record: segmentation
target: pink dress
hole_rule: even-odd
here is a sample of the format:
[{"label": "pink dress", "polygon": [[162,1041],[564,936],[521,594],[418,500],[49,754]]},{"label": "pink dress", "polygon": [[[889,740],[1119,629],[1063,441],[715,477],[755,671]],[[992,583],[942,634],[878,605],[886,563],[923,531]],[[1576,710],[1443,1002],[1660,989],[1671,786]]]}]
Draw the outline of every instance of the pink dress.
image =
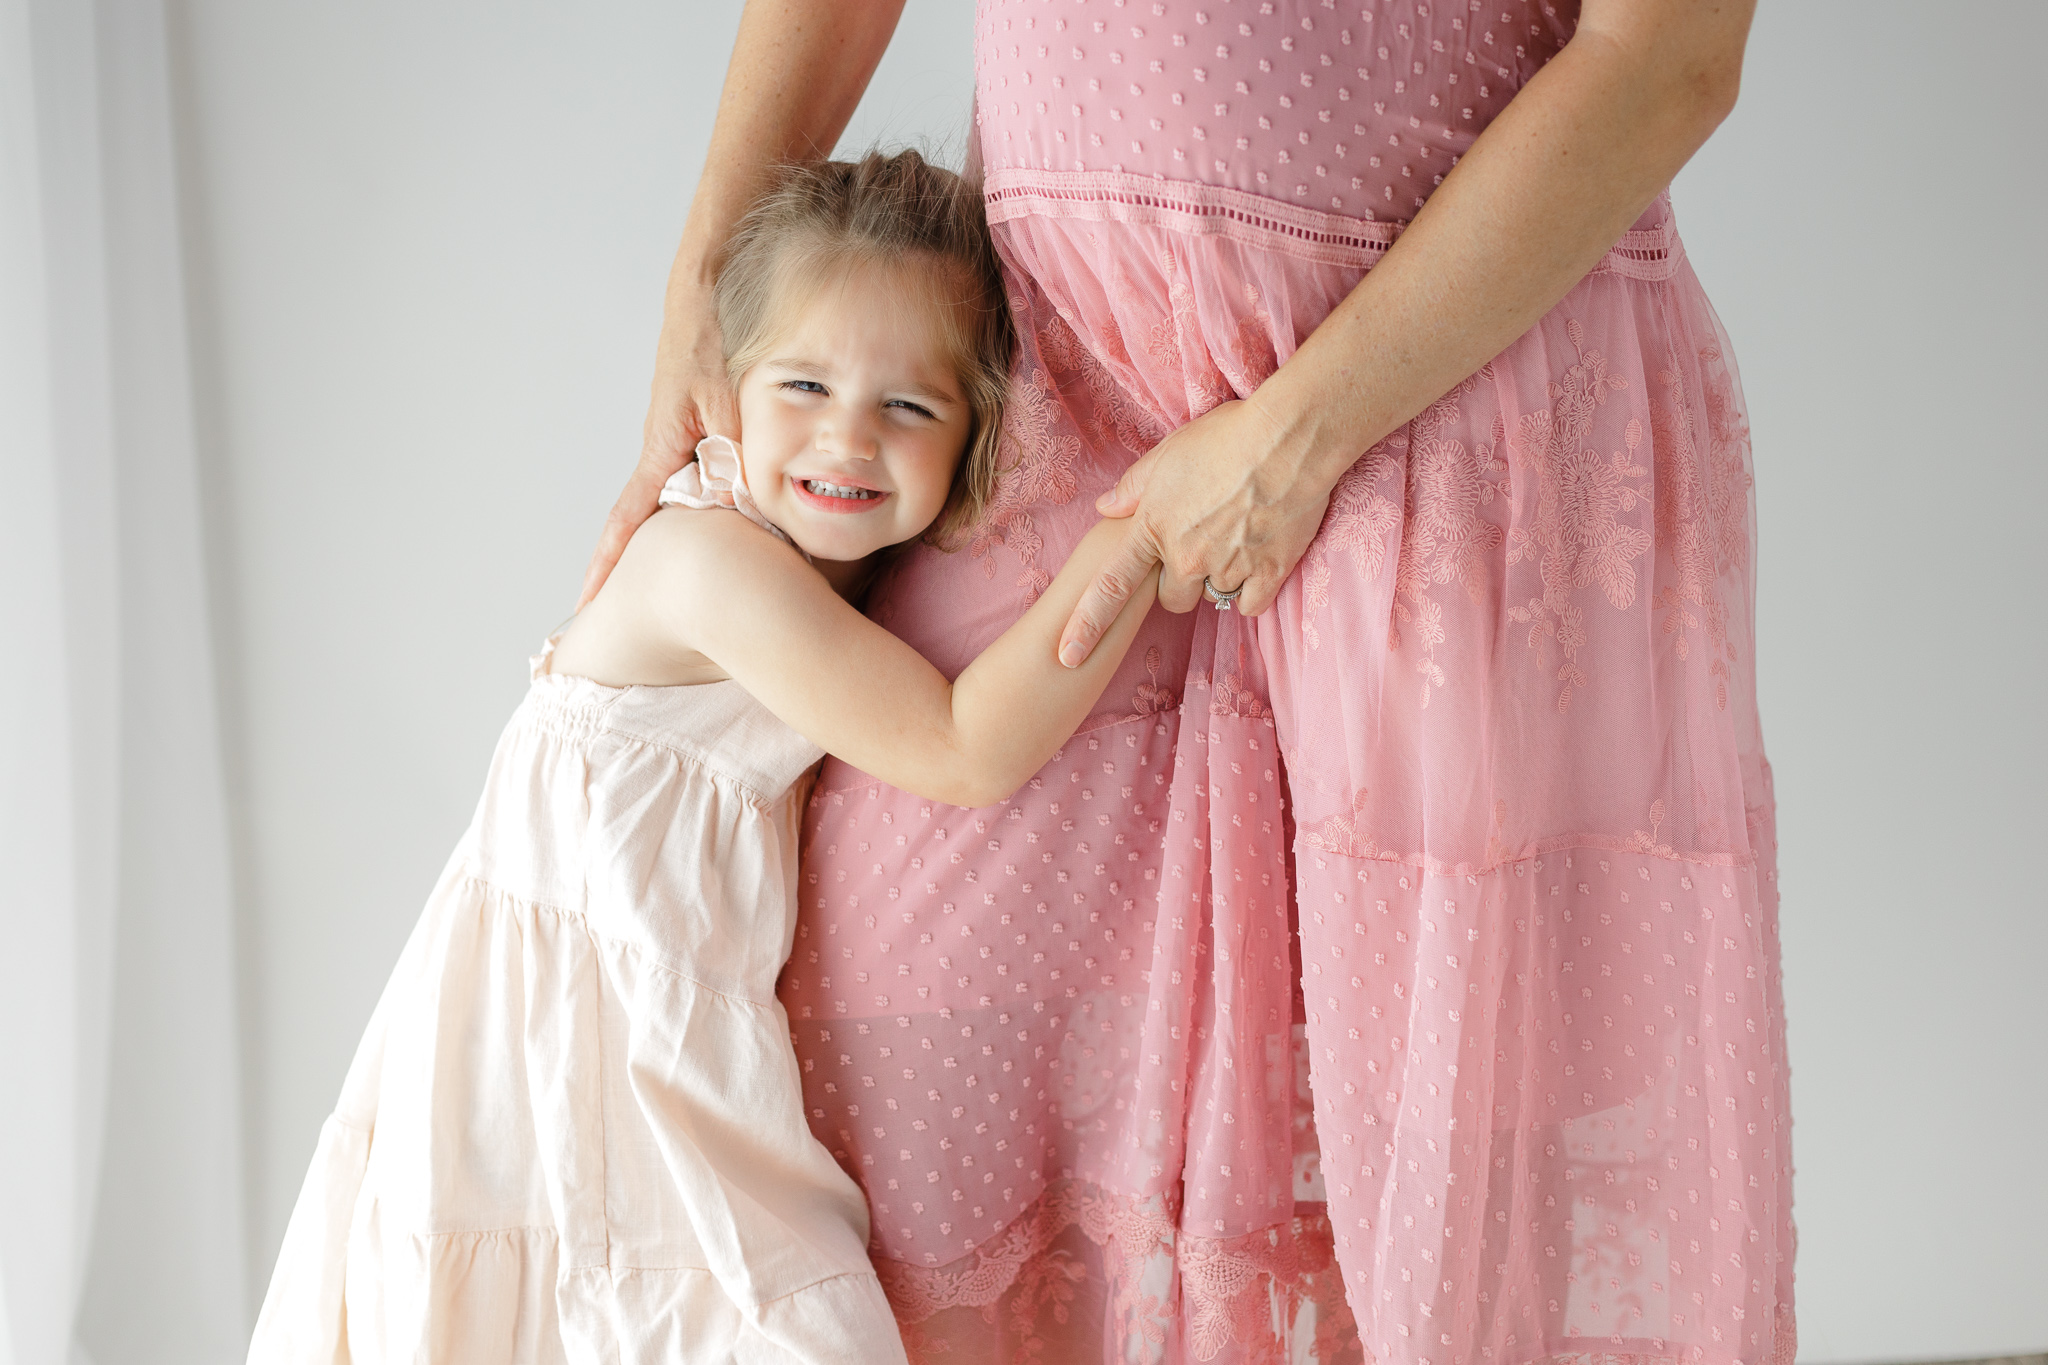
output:
[{"label": "pink dress", "polygon": [[[501,737],[475,818],[438,883],[375,1011],[306,1177],[251,1344],[250,1365],[435,1361],[436,1365],[901,1365],[904,1351],[864,1247],[868,1222],[861,1194],[805,1126],[796,1064],[773,984],[792,943],[801,805],[820,751],[734,684],[618,688],[547,672],[542,654],[528,695]],[[771,530],[746,495],[736,449],[718,437],[663,491],[663,503],[732,507]]]},{"label": "pink dress", "polygon": [[[920,800],[828,761],[808,811],[797,944],[784,980],[813,1128],[869,1192],[873,1253],[915,1359],[947,1361],[1377,1361],[1385,1365],[1512,1365],[1554,1358],[1785,1365],[1793,1351],[1789,1164],[1771,787],[1754,704],[1749,438],[1729,350],[1661,200],[1549,316],[1411,423],[1359,457],[1276,608],[1262,618],[1156,612],[1098,714],[1013,801],[971,812]],[[991,516],[965,552],[913,555],[878,595],[877,617],[953,671],[1020,613],[1092,520],[1092,498],[1167,431],[1267,377],[1365,273],[1463,150],[1573,31],[1573,5],[1524,0],[983,0],[978,23],[978,138],[991,220],[1024,336],[1005,474]]]}]

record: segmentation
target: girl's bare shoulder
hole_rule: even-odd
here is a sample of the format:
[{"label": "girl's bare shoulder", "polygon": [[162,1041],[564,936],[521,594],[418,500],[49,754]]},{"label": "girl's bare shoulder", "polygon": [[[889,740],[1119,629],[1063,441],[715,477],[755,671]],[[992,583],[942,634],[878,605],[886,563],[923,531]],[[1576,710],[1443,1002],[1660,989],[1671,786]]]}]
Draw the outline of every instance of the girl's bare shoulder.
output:
[{"label": "girl's bare shoulder", "polygon": [[804,578],[817,578],[789,546],[734,512],[669,507],[658,512],[637,530],[604,586],[565,632],[551,661],[552,670],[617,686],[671,686],[723,681],[728,675],[703,653],[705,627],[723,624],[713,619],[735,609],[736,598],[753,598],[778,579],[783,591],[802,590]]}]

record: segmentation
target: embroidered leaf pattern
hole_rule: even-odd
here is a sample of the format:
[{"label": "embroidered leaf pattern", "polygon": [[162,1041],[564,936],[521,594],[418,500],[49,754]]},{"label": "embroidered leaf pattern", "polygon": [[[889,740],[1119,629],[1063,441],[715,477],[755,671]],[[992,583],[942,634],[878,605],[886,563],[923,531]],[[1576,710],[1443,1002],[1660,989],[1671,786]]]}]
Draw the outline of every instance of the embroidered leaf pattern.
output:
[{"label": "embroidered leaf pattern", "polygon": [[1536,556],[1541,595],[1508,613],[1511,620],[1530,623],[1529,645],[1536,649],[1547,636],[1560,646],[1558,710],[1568,710],[1575,690],[1589,681],[1578,661],[1578,651],[1590,639],[1576,591],[1597,586],[1613,608],[1628,608],[1638,593],[1635,562],[1654,545],[1650,531],[1622,518],[1649,500],[1640,482],[1650,471],[1633,459],[1643,435],[1640,423],[1632,419],[1624,430],[1624,450],[1603,455],[1590,444],[1598,411],[1611,394],[1626,389],[1627,381],[1609,373],[1605,356],[1586,346],[1582,325],[1575,319],[1567,322],[1567,334],[1579,358],[1548,386],[1551,406],[1523,415],[1512,440],[1517,452],[1538,473],[1537,506],[1530,526],[1511,537],[1509,563]]},{"label": "embroidered leaf pattern", "polygon": [[1059,397],[1047,370],[1034,367],[1028,378],[1013,383],[1000,444],[1001,464],[991,502],[969,539],[968,549],[992,578],[996,570],[995,549],[1007,546],[1023,564],[1017,581],[1033,600],[1050,584],[1050,576],[1035,560],[1044,543],[1027,509],[1038,503],[1065,504],[1077,494],[1076,463],[1082,451],[1078,436],[1058,429]]}]

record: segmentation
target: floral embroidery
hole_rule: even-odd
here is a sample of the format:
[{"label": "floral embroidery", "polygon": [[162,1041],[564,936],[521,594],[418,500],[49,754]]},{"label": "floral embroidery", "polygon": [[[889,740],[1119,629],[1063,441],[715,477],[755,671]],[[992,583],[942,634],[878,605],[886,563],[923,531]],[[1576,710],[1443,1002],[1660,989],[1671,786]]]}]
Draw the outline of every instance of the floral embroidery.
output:
[{"label": "floral embroidery", "polygon": [[[1489,365],[1437,400],[1407,426],[1369,450],[1337,484],[1321,531],[1303,567],[1304,639],[1311,649],[1321,644],[1313,619],[1329,601],[1331,549],[1349,552],[1365,580],[1376,579],[1383,568],[1389,536],[1400,532],[1388,648],[1400,649],[1406,625],[1423,651],[1415,666],[1423,678],[1421,704],[1426,707],[1432,690],[1447,680],[1434,652],[1446,637],[1441,604],[1430,597],[1431,588],[1457,582],[1476,602],[1488,588],[1490,554],[1503,543],[1503,531],[1484,511],[1511,492],[1506,463],[1497,454],[1504,438],[1497,421],[1490,440],[1470,447],[1449,434],[1463,421],[1461,399],[1493,374]],[[1378,486],[1406,468],[1406,514]]]},{"label": "floral embroidery", "polygon": [[1048,1312],[1056,1323],[1066,1324],[1078,1285],[1087,1277],[1087,1267],[1070,1253],[1055,1249],[1022,1265],[1010,1295],[1010,1325],[1022,1344],[1016,1359],[1022,1362],[1045,1362],[1047,1342],[1033,1330]]},{"label": "floral embroidery", "polygon": [[1270,321],[1263,306],[1261,293],[1255,285],[1245,281],[1242,287],[1244,312],[1239,316],[1230,356],[1219,360],[1219,365],[1227,364],[1226,378],[1237,394],[1248,395],[1277,370],[1276,348]]},{"label": "floral embroidery", "polygon": [[1235,667],[1225,672],[1219,667],[1212,673],[1194,673],[1189,678],[1189,687],[1208,687],[1210,691],[1209,713],[1213,716],[1272,721],[1274,713],[1264,694],[1262,678],[1255,668],[1247,636],[1240,632],[1236,638]]},{"label": "floral embroidery", "polygon": [[1202,340],[1202,331],[1196,301],[1190,279],[1171,250],[1161,252],[1161,267],[1167,280],[1170,314],[1153,329],[1152,355],[1169,373],[1177,370],[1181,375],[1188,420],[1235,396],[1229,381],[1214,365]]},{"label": "floral embroidery", "polygon": [[1036,320],[1036,331],[1033,338],[1044,366],[1058,373],[1075,373],[1085,365],[1087,352],[1064,314],[1049,307],[1030,309],[1026,299],[1015,295],[1012,299],[1012,312],[1021,319],[1030,318]]},{"label": "floral embroidery", "polygon": [[1071,501],[1077,493],[1076,463],[1082,450],[1077,436],[1058,429],[1059,397],[1046,370],[1034,367],[1027,378],[1013,383],[1000,446],[1004,456],[991,502],[969,541],[969,553],[982,560],[989,577],[995,575],[994,549],[1007,545],[1024,564],[1017,581],[1032,601],[1050,584],[1050,575],[1035,562],[1043,541],[1027,509],[1039,503],[1063,504]]},{"label": "floral embroidery", "polygon": [[1179,698],[1173,690],[1160,681],[1160,671],[1163,665],[1163,655],[1159,647],[1155,645],[1146,649],[1145,664],[1150,679],[1136,686],[1132,701],[1132,716],[1143,716],[1168,711],[1178,706]]},{"label": "floral embroidery", "polygon": [[1660,798],[1653,801],[1649,809],[1650,831],[1636,830],[1629,840],[1634,850],[1665,858],[1672,858],[1677,856],[1671,845],[1659,838],[1662,823],[1666,819],[1667,810],[1665,802]]},{"label": "floral embroidery", "polygon": [[[1477,602],[1490,589],[1492,556],[1505,544],[1507,565],[1536,559],[1540,594],[1506,610],[1509,619],[1528,626],[1531,649],[1556,641],[1559,710],[1589,681],[1579,656],[1589,637],[1582,591],[1595,588],[1618,611],[1636,604],[1644,558],[1660,543],[1669,546],[1678,581],[1660,586],[1650,599],[1682,660],[1699,632],[1716,655],[1709,665],[1718,704],[1725,707],[1736,650],[1719,584],[1748,570],[1748,431],[1720,353],[1711,346],[1700,351],[1708,439],[1701,450],[1683,377],[1675,365],[1658,375],[1667,396],[1624,425],[1618,450],[1601,451],[1593,443],[1596,417],[1609,396],[1629,387],[1571,319],[1565,328],[1578,355],[1549,389],[1550,406],[1522,416],[1511,438],[1497,419],[1489,440],[1468,447],[1455,436],[1466,396],[1493,374],[1489,365],[1364,455],[1337,484],[1320,533],[1301,564],[1302,632],[1310,650],[1322,646],[1317,620],[1330,601],[1333,552],[1350,554],[1362,579],[1378,578],[1390,543],[1398,544],[1388,647],[1417,646],[1423,705],[1447,680],[1435,653],[1446,637],[1444,610],[1431,591],[1456,582]],[[1503,451],[1510,446],[1536,471],[1536,503],[1530,522],[1505,531],[1491,509],[1508,505],[1514,489]],[[1399,505],[1385,483],[1405,473],[1406,486]],[[1653,460],[1642,460],[1647,435]]]},{"label": "floral embroidery", "polygon": [[1232,672],[1214,682],[1210,710],[1211,716],[1227,716],[1245,719],[1270,719],[1274,716],[1271,707],[1249,686],[1241,675]]},{"label": "floral embroidery", "polygon": [[1610,394],[1627,388],[1626,380],[1608,373],[1604,355],[1586,348],[1580,323],[1569,319],[1566,331],[1580,356],[1549,389],[1552,405],[1522,417],[1513,445],[1535,464],[1540,479],[1534,526],[1511,531],[1507,561],[1511,565],[1535,555],[1542,595],[1507,611],[1511,620],[1530,624],[1529,645],[1536,650],[1546,636],[1556,641],[1563,655],[1555,677],[1564,684],[1556,701],[1559,711],[1568,710],[1574,689],[1589,681],[1578,661],[1578,649],[1588,641],[1583,611],[1573,591],[1597,584],[1615,608],[1628,608],[1637,594],[1634,561],[1653,546],[1648,530],[1621,522],[1619,515],[1648,500],[1646,490],[1624,480],[1641,479],[1650,471],[1633,460],[1643,435],[1641,421],[1631,419],[1624,432],[1625,450],[1604,457],[1587,446],[1598,409]]},{"label": "floral embroidery", "polygon": [[1303,829],[1299,836],[1299,843],[1304,847],[1347,856],[1378,859],[1384,856],[1375,840],[1366,833],[1369,790],[1360,787],[1353,793],[1350,813],[1329,816],[1312,828]]},{"label": "floral embroidery", "polygon": [[1678,580],[1657,592],[1654,604],[1665,613],[1662,628],[1680,661],[1689,657],[1692,632],[1703,629],[1714,656],[1709,663],[1718,708],[1726,708],[1730,668],[1738,654],[1727,632],[1728,614],[1719,586],[1723,573],[1745,574],[1748,563],[1748,433],[1718,348],[1708,347],[1698,352],[1707,380],[1702,400],[1708,423],[1708,451],[1701,457],[1682,376],[1673,368],[1658,375],[1671,401],[1651,405],[1657,491],[1655,522],[1660,541],[1669,547]]},{"label": "floral embroidery", "polygon": [[1500,496],[1504,503],[1511,488],[1506,478],[1488,478],[1507,469],[1496,453],[1503,440],[1497,420],[1490,440],[1467,450],[1463,443],[1446,434],[1462,422],[1461,399],[1479,383],[1493,378],[1490,364],[1435,402],[1409,425],[1407,509],[1395,579],[1396,598],[1391,611],[1389,648],[1400,648],[1399,626],[1411,623],[1423,651],[1415,666],[1424,679],[1420,704],[1427,708],[1433,688],[1444,686],[1445,675],[1434,653],[1446,637],[1441,604],[1429,596],[1431,586],[1458,582],[1475,602],[1481,599],[1488,583],[1487,556],[1502,543],[1502,529],[1480,511]]},{"label": "floral embroidery", "polygon": [[[1112,438],[1135,456],[1145,453],[1168,433],[1169,427],[1146,405],[1133,398],[1129,388],[1103,360],[1113,363],[1124,373],[1135,377],[1140,371],[1129,355],[1121,329],[1122,315],[1141,319],[1157,311],[1154,305],[1137,293],[1120,261],[1113,263],[1109,283],[1114,310],[1101,321],[1101,350],[1077,347],[1079,363],[1075,368],[1093,403],[1092,423],[1098,448]],[[1177,349],[1170,336],[1162,338],[1159,326],[1151,329],[1147,340],[1170,356]],[[1161,324],[1169,333],[1171,324]]]},{"label": "floral embroidery", "polygon": [[1329,589],[1332,573],[1328,555],[1335,550],[1349,554],[1356,560],[1360,577],[1368,582],[1377,578],[1384,564],[1388,536],[1400,528],[1400,507],[1378,491],[1377,485],[1399,468],[1395,452],[1405,447],[1406,430],[1372,448],[1345,473],[1334,490],[1322,527],[1312,543],[1301,572],[1303,586],[1302,631],[1308,648],[1318,648],[1321,642],[1314,619],[1329,602]]},{"label": "floral embroidery", "polygon": [[1348,1342],[1356,1349],[1356,1332],[1336,1268],[1328,1217],[1318,1216],[1228,1239],[1184,1238],[1179,1265],[1190,1343],[1195,1360],[1214,1360],[1228,1345],[1244,1346],[1247,1365],[1285,1365],[1292,1357],[1272,1328],[1276,1297],[1281,1298],[1281,1320],[1293,1321],[1303,1300],[1315,1304],[1316,1333],[1307,1359],[1336,1365]]}]

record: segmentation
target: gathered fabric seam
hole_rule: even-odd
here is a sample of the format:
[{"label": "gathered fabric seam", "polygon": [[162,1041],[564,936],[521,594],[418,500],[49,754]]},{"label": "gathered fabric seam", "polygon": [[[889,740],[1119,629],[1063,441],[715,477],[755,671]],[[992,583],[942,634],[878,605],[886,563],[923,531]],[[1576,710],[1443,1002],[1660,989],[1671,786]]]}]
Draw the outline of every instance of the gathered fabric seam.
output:
[{"label": "gathered fabric seam", "polygon": [[654,949],[620,936],[604,932],[593,925],[588,910],[553,903],[513,890],[493,881],[480,870],[471,869],[459,874],[460,880],[477,887],[495,897],[534,912],[551,914],[558,918],[577,920],[594,943],[618,948],[632,954],[650,968],[704,992],[734,1004],[757,1010],[771,1009],[777,1003],[773,997],[763,1001],[734,993],[703,981],[669,964]]},{"label": "gathered fabric seam", "polygon": [[[1030,217],[1062,218],[1155,226],[1193,236],[1212,236],[1318,263],[1370,269],[1405,228],[1405,223],[1360,219],[1312,210],[1226,187],[1116,172],[1068,172],[1007,168],[986,172],[984,195],[990,227]],[[1654,228],[1625,231],[1589,274],[1609,274],[1651,282],[1672,278],[1683,259],[1683,246],[1668,219]]]}]

